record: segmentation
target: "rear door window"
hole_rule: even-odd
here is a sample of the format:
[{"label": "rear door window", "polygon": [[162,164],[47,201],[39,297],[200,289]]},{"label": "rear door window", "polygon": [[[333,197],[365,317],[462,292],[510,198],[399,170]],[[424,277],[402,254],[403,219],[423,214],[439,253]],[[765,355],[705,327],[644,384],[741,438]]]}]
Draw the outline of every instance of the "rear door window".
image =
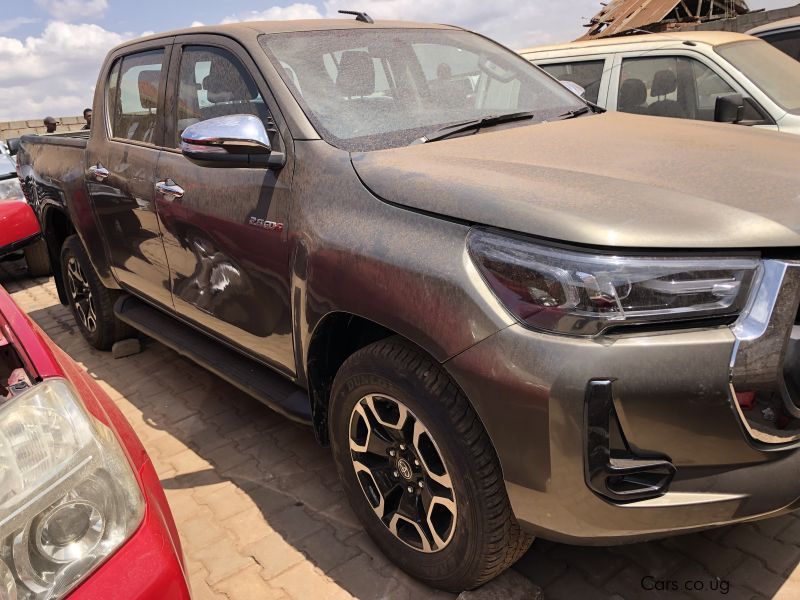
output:
[{"label": "rear door window", "polygon": [[540,65],[539,66],[553,77],[560,81],[570,81],[575,83],[585,89],[584,98],[593,103],[597,104],[604,71],[605,59],[602,60],[578,61]]},{"label": "rear door window", "polygon": [[110,112],[111,137],[151,144],[155,144],[159,136],[158,106],[163,84],[163,65],[165,53],[162,49],[128,55],[122,59],[119,68],[115,65],[110,75],[107,98],[114,104]]}]

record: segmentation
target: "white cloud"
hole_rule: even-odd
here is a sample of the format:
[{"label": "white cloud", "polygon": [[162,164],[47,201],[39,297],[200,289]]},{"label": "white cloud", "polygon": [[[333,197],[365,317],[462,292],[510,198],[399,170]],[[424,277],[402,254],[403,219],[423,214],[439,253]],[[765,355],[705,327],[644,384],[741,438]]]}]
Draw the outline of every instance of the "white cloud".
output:
[{"label": "white cloud", "polygon": [[35,0],[38,5],[48,12],[53,19],[60,21],[72,22],[74,21],[89,22],[98,20],[104,17],[108,7],[108,0]]},{"label": "white cloud", "polygon": [[316,19],[323,18],[317,7],[311,4],[303,3],[297,3],[284,7],[275,6],[262,11],[252,11],[226,16],[221,23],[230,23],[244,21],[275,20]]},{"label": "white cloud", "polygon": [[21,17],[5,20],[0,20],[0,35],[7,33],[22,26],[38,22],[38,20],[33,18]]},{"label": "white cloud", "polygon": [[72,24],[54,21],[48,24],[39,37],[28,37],[24,40],[0,36],[0,86],[3,90],[0,100],[0,120],[43,118],[49,114],[53,116],[78,115],[86,107],[91,106],[93,99],[93,91],[101,64],[108,50],[133,35],[113,33],[93,24]]}]

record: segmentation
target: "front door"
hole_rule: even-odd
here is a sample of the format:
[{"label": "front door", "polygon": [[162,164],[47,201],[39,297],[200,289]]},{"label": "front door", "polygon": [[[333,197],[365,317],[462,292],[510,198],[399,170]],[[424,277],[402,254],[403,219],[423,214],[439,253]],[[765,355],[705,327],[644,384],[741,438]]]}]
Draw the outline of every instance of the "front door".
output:
[{"label": "front door", "polygon": [[159,158],[163,127],[158,108],[163,106],[163,93],[166,83],[167,48],[161,47],[128,54],[117,59],[110,72],[106,93],[107,119],[100,125],[107,135],[93,137],[87,148],[87,185],[102,235],[107,244],[112,270],[122,286],[168,307],[172,306],[167,262],[158,219],[153,202],[156,164]]},{"label": "front door", "polygon": [[290,200],[290,163],[281,169],[212,167],[201,166],[184,157],[179,150],[180,133],[189,125],[215,117],[236,114],[254,114],[266,123],[274,150],[285,150],[265,99],[266,86],[257,84],[253,73],[258,73],[247,56],[232,43],[221,39],[212,46],[206,38],[193,37],[176,42],[166,105],[175,107],[169,116],[167,148],[158,163],[156,178],[162,191],[156,193],[156,206],[162,222],[175,310],[206,331],[233,344],[290,376],[295,373],[289,288],[288,245],[286,223]]}]

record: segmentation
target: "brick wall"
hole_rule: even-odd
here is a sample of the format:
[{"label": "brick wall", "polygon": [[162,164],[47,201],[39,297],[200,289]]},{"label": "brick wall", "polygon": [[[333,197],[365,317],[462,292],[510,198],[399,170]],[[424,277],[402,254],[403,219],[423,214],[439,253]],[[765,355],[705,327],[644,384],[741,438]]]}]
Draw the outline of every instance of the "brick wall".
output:
[{"label": "brick wall", "polygon": [[733,19],[711,21],[697,25],[688,25],[681,28],[687,30],[719,31],[719,30],[743,33],[753,28],[773,22],[794,17],[800,17],[800,3],[790,7],[767,11],[755,12],[739,16]]},{"label": "brick wall", "polygon": [[[18,137],[25,134],[38,133],[45,133],[46,130],[44,126],[43,117],[38,119],[0,122],[0,139],[5,140]],[[80,130],[85,125],[85,121],[82,116],[70,116],[66,117],[55,117],[58,124],[56,132],[66,132]]]}]

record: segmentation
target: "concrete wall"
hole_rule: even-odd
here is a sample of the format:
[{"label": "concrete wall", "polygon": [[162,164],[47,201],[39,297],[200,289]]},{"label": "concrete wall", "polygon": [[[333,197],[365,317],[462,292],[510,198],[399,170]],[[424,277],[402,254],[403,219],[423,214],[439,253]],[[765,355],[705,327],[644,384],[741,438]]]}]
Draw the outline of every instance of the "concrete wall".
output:
[{"label": "concrete wall", "polygon": [[723,31],[729,31],[743,33],[755,27],[776,21],[793,17],[800,17],[800,3],[786,8],[767,11],[755,12],[739,16],[733,19],[718,20],[696,25],[686,25],[681,27],[682,30]]},{"label": "concrete wall", "polygon": [[[5,140],[18,137],[25,134],[38,133],[45,133],[46,130],[44,126],[42,118],[23,121],[16,121],[0,122],[0,139]],[[70,116],[66,117],[55,117],[58,124],[56,132],[66,132],[80,130],[85,125],[85,121],[82,116]]]}]

